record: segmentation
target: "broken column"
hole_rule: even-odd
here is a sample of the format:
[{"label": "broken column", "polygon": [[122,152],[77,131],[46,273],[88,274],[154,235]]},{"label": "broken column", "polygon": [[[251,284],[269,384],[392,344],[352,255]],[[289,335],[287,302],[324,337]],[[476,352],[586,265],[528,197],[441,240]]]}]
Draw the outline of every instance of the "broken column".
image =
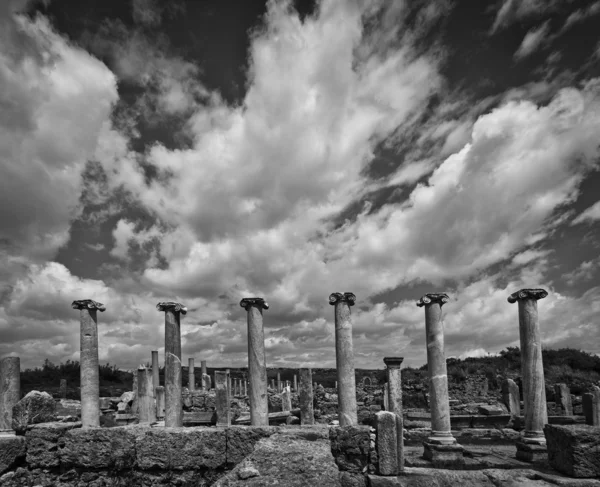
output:
[{"label": "broken column", "polygon": [[384,410],[388,412],[390,407],[389,402],[389,388],[387,383],[384,383],[383,388],[383,402]]},{"label": "broken column", "polygon": [[164,419],[165,415],[165,390],[164,386],[159,386],[155,388],[156,410],[156,416],[160,419]]},{"label": "broken column", "polygon": [[155,422],[157,418],[157,409],[155,401],[155,391],[153,385],[152,369],[148,369],[141,365],[137,370],[138,386],[137,390],[138,398],[139,423],[146,424]]},{"label": "broken column", "polygon": [[0,435],[13,435],[14,431],[12,426],[13,408],[20,400],[20,357],[9,356],[0,360]]},{"label": "broken column", "polygon": [[291,398],[291,393],[290,388],[287,384],[283,389],[282,396],[282,411],[291,411],[292,407]]},{"label": "broken column", "polygon": [[450,300],[447,294],[426,294],[416,304],[420,307],[425,307],[425,317],[428,373],[429,377],[429,398],[431,414],[432,432],[424,443],[424,458],[432,461],[435,468],[442,468],[446,466],[457,466],[464,465],[463,447],[458,444],[451,432],[450,413],[446,362],[444,350],[444,334],[441,307]]},{"label": "broken column", "polygon": [[188,388],[190,392],[194,392],[195,390],[195,377],[194,362],[194,358],[189,358],[188,361]]},{"label": "broken column", "polygon": [[240,304],[247,312],[248,340],[248,363],[249,385],[249,397],[251,420],[251,426],[268,426],[268,407],[267,384],[266,357],[264,341],[263,314],[263,309],[270,308],[263,298],[254,297],[256,298],[245,298],[241,300]]},{"label": "broken column", "polygon": [[61,379],[60,382],[59,391],[59,395],[61,399],[66,399],[67,395],[67,383],[66,379]]},{"label": "broken column", "polygon": [[521,369],[524,405],[524,435],[516,444],[517,450],[516,459],[531,462],[540,459],[544,459],[547,455],[546,441],[543,430],[544,425],[548,423],[544,376],[542,357],[541,338],[538,319],[537,300],[545,298],[548,293],[542,289],[523,289],[508,296],[508,303],[518,302],[519,328],[521,356]]},{"label": "broken column", "polygon": [[133,377],[132,386],[133,398],[131,408],[131,414],[137,415],[139,412],[139,405],[138,382],[138,375],[135,369],[131,372]]},{"label": "broken column", "polygon": [[376,444],[378,464],[377,466],[378,474],[384,476],[396,476],[399,472],[398,457],[399,459],[397,439],[398,435],[397,428],[397,417],[395,413],[384,411],[376,412],[376,427],[377,431]]},{"label": "broken column", "polygon": [[273,379],[271,379],[270,386],[271,389],[274,390],[275,390],[275,380]]},{"label": "broken column", "polygon": [[401,365],[403,361],[403,357],[385,357],[383,360],[387,368],[388,400],[389,409],[386,410],[396,415],[396,432],[397,436],[396,441],[397,462],[398,472],[404,470],[403,418],[402,405],[402,393],[401,370]]},{"label": "broken column", "polygon": [[215,391],[216,395],[215,400],[215,404],[217,416],[217,426],[230,426],[231,423],[230,418],[230,405],[228,379],[229,375],[226,371],[215,371]]},{"label": "broken column", "polygon": [[301,413],[301,425],[310,425],[314,424],[313,395],[312,372],[310,368],[300,368],[299,373],[300,377],[299,402]]},{"label": "broken column", "polygon": [[585,415],[586,424],[597,427],[600,427],[600,388],[596,386],[592,386],[592,391],[587,393],[583,394],[582,399],[582,406],[584,417]]},{"label": "broken column", "polygon": [[182,382],[181,349],[180,316],[187,314],[187,309],[183,304],[174,302],[162,302],[157,304],[157,310],[165,312],[165,376],[164,380],[165,394],[165,427],[183,427],[183,420]]},{"label": "broken column", "polygon": [[298,387],[297,376],[298,375],[294,374],[293,382],[294,392],[298,392]]},{"label": "broken column", "polygon": [[502,383],[502,398],[503,402],[507,408],[512,417],[519,417],[521,412],[520,407],[520,399],[519,388],[517,384],[511,379],[505,379]]},{"label": "broken column", "polygon": [[572,400],[569,387],[565,383],[554,384],[555,400],[556,404],[560,406],[565,416],[573,416],[573,411]]},{"label": "broken column", "polygon": [[354,305],[356,297],[353,293],[345,292],[344,294],[335,292],[331,294],[329,298],[329,304],[335,306],[335,326],[336,360],[338,388],[339,424],[343,426],[357,425],[357,417],[356,392],[354,362],[353,344],[352,339],[352,324],[350,307]]},{"label": "broken column", "polygon": [[82,428],[100,427],[99,386],[98,332],[97,329],[97,310],[102,312],[106,309],[104,305],[89,299],[73,301],[72,308],[80,310],[80,364],[81,412]]},{"label": "broken column", "polygon": [[281,381],[280,372],[277,372],[277,392],[280,393],[282,392],[282,385]]},{"label": "broken column", "polygon": [[203,387],[206,392],[210,391],[212,387],[212,380],[210,375],[208,374],[203,374]]},{"label": "broken column", "polygon": [[158,351],[153,351],[151,352],[152,362],[152,372],[153,384],[153,388],[156,389],[156,387],[160,386],[159,371],[159,364]]}]

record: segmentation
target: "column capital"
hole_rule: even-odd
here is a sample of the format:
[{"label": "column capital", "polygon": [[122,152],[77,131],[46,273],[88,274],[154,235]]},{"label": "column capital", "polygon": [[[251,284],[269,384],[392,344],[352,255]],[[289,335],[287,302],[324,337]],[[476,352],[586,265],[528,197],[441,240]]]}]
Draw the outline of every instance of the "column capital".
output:
[{"label": "column capital", "polygon": [[507,299],[510,304],[514,303],[519,300],[532,299],[538,300],[547,297],[548,293],[543,289],[523,289],[511,294]]},{"label": "column capital", "polygon": [[259,297],[252,297],[248,298],[243,298],[240,302],[240,306],[247,311],[251,306],[255,306],[261,309],[269,309],[269,305],[263,298]]},{"label": "column capital", "polygon": [[157,310],[165,312],[170,311],[175,312],[179,312],[184,315],[187,314],[187,307],[180,303],[174,302],[159,302],[156,306]]},{"label": "column capital", "polygon": [[419,307],[421,307],[428,304],[437,303],[441,306],[449,301],[449,296],[444,293],[437,293],[439,294],[432,293],[428,293],[421,297],[416,304]]},{"label": "column capital", "polygon": [[340,302],[347,302],[348,306],[353,306],[356,300],[356,296],[350,292],[344,292],[343,294],[338,292],[333,292],[329,297],[329,304],[334,305]]},{"label": "column capital", "polygon": [[106,308],[102,303],[97,302],[90,299],[83,300],[79,300],[73,301],[72,306],[73,309],[96,309],[102,312],[104,312]]},{"label": "column capital", "polygon": [[400,368],[401,365],[403,361],[404,357],[384,357],[383,360],[385,364],[388,368]]}]

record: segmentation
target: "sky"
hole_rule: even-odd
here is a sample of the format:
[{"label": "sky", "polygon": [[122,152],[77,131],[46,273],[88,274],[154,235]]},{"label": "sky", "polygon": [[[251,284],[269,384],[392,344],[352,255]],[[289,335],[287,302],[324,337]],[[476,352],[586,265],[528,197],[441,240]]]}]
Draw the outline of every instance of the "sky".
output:
[{"label": "sky", "polygon": [[164,353],[164,314],[155,310],[158,301],[179,301],[189,308],[181,323],[183,357],[221,367],[247,365],[246,311],[238,304],[243,297],[263,296],[271,307],[263,313],[268,367],[335,367],[334,312],[327,299],[332,292],[353,292],[358,298],[352,310],[355,367],[382,369],[384,356],[403,356],[406,367],[426,363],[424,311],[415,304],[423,294],[445,292],[451,299],[443,308],[446,357],[481,356],[519,345],[518,306],[506,298],[521,288],[544,288],[549,296],[537,303],[543,347],[571,347],[600,355],[600,0],[347,0],[296,1],[288,0],[123,0],[5,0],[0,3],[0,356],[19,355],[22,369],[79,358],[79,311],[70,308],[73,300],[92,299],[107,306],[98,316],[100,361],[128,369],[150,360],[152,349]]}]

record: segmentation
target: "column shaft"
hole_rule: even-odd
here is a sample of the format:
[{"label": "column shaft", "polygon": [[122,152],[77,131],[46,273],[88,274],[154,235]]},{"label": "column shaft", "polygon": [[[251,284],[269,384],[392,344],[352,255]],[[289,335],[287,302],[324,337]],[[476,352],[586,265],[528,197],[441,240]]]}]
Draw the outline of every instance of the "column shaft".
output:
[{"label": "column shaft", "polygon": [[20,399],[20,357],[6,357],[0,360],[0,430],[12,430],[13,408]]},{"label": "column shaft", "polygon": [[248,362],[249,384],[249,397],[252,426],[268,426],[268,409],[267,386],[266,356],[264,342],[264,334],[262,308],[251,304],[247,309],[248,339]]},{"label": "column shaft", "polygon": [[301,425],[310,425],[314,424],[313,395],[312,372],[311,368],[300,368],[299,373],[300,379],[299,400],[301,412]]},{"label": "column shaft", "polygon": [[230,401],[228,381],[229,375],[224,371],[215,371],[215,394],[216,392],[215,402],[217,414],[217,426],[230,426]]},{"label": "column shaft", "polygon": [[148,424],[156,421],[157,417],[157,409],[155,401],[155,391],[153,385],[153,375],[151,369],[141,368],[137,370],[138,384],[138,397],[139,419],[139,423],[143,423]]},{"label": "column shaft", "polygon": [[182,383],[180,318],[179,312],[171,310],[165,310],[165,427],[183,427]]},{"label": "column shaft", "polygon": [[160,386],[159,371],[159,362],[158,351],[153,351],[151,352],[152,360],[152,369],[153,387],[154,389],[159,386]]},{"label": "column shaft", "polygon": [[352,325],[350,307],[346,301],[342,300],[335,303],[335,331],[336,353],[336,360],[338,384],[338,396],[339,420],[340,426],[347,426],[358,424],[357,415],[356,394],[354,360],[352,333]]},{"label": "column shaft", "polygon": [[189,358],[188,361],[188,388],[190,392],[196,391],[195,390],[195,381],[194,358]]},{"label": "column shaft", "polygon": [[80,366],[81,404],[81,419],[83,428],[100,426],[99,387],[99,370],[98,347],[97,322],[97,310],[86,308],[80,310]]}]

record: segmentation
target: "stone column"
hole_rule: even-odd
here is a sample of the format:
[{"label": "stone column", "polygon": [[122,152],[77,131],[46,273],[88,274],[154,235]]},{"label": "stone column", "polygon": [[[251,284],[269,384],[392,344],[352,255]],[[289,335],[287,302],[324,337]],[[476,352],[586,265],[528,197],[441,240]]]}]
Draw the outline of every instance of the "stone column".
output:
[{"label": "stone column", "polygon": [[560,383],[554,385],[555,396],[555,400],[556,404],[561,406],[562,411],[563,411],[565,416],[573,416],[573,411],[572,400],[569,387],[565,383]]},{"label": "stone column", "polygon": [[165,312],[165,377],[164,381],[165,387],[165,427],[183,427],[183,420],[182,382],[181,349],[180,316],[187,314],[187,308],[180,303],[170,302],[162,302],[157,304],[157,310]]},{"label": "stone column", "polygon": [[217,426],[230,426],[230,402],[229,398],[228,373],[225,371],[215,371],[215,389],[216,395],[215,400],[217,416]]},{"label": "stone column", "polygon": [[429,391],[429,397],[432,427],[432,434],[424,444],[424,458],[432,461],[435,469],[444,465],[464,465],[463,449],[456,441],[451,432],[449,399],[448,390],[446,361],[444,350],[444,334],[441,307],[450,300],[447,294],[426,294],[416,304],[420,307],[425,307],[426,337],[428,374],[430,380]]},{"label": "stone column", "polygon": [[14,435],[12,424],[13,412],[13,408],[20,399],[20,357],[9,356],[0,360],[0,435]]},{"label": "stone column", "polygon": [[157,418],[164,419],[165,415],[165,390],[164,386],[159,386],[155,389],[156,403],[156,412]]},{"label": "stone column", "polygon": [[132,391],[134,394],[131,407],[131,413],[137,415],[139,414],[139,405],[138,382],[138,375],[135,369],[131,372],[133,376]]},{"label": "stone column", "polygon": [[582,403],[583,413],[586,420],[586,424],[597,427],[600,427],[600,388],[596,386],[592,386],[592,391],[587,393],[583,394],[582,399]]},{"label": "stone column", "polygon": [[301,412],[301,425],[310,425],[314,424],[313,395],[312,372],[310,368],[300,368],[299,371],[300,379],[299,400]]},{"label": "stone column", "polygon": [[194,392],[195,390],[195,377],[194,362],[194,358],[189,358],[188,361],[188,388],[190,392]]},{"label": "stone column", "polygon": [[293,385],[294,388],[294,392],[298,393],[298,387],[297,376],[298,375],[294,374]]},{"label": "stone column", "polygon": [[383,360],[387,368],[388,392],[388,401],[389,411],[396,415],[397,449],[397,463],[399,471],[404,471],[403,438],[403,422],[402,399],[401,366],[404,357],[385,357]]},{"label": "stone column", "polygon": [[72,308],[80,310],[80,375],[81,397],[81,412],[82,428],[100,427],[99,386],[99,369],[98,348],[97,315],[98,310],[102,312],[106,309],[104,305],[89,299],[83,300],[73,301]]},{"label": "stone column", "polygon": [[153,388],[156,389],[156,387],[160,386],[159,371],[159,364],[158,351],[153,351],[151,352],[152,364],[152,372],[153,384]]},{"label": "stone column", "polygon": [[67,383],[66,379],[61,379],[60,382],[59,391],[59,395],[61,399],[66,399],[67,393]]},{"label": "stone column", "polygon": [[208,374],[203,374],[203,386],[205,391],[207,392],[211,390],[212,386],[212,380],[210,375]]},{"label": "stone column", "polygon": [[332,293],[329,297],[329,304],[335,306],[335,331],[336,353],[336,361],[338,388],[339,422],[340,426],[348,426],[358,424],[357,416],[356,393],[353,346],[352,335],[352,324],[350,307],[354,305],[356,297],[353,293],[345,292],[344,294],[340,293]]},{"label": "stone column", "polygon": [[275,391],[275,380],[273,379],[271,379],[270,388]]},{"label": "stone column", "polygon": [[291,411],[292,407],[291,400],[291,394],[290,387],[286,385],[283,390],[281,400],[282,398],[282,411]]},{"label": "stone column", "polygon": [[542,289],[523,289],[508,296],[508,303],[518,302],[519,326],[521,357],[521,370],[524,405],[524,435],[517,443],[517,460],[530,461],[545,458],[547,454],[546,441],[543,430],[544,425],[548,423],[542,355],[541,338],[538,319],[537,300],[545,298],[548,293]]},{"label": "stone column", "polygon": [[201,386],[203,390],[206,390],[206,382],[204,378],[207,373],[207,364],[206,360],[201,360],[201,372],[202,382]]},{"label": "stone column", "polygon": [[232,394],[231,381],[230,369],[226,369],[227,379],[227,383],[228,395],[230,398]]},{"label": "stone column", "polygon": [[384,383],[383,388],[383,400],[384,410],[388,412],[390,407],[389,402],[389,390],[388,383]]},{"label": "stone column", "polygon": [[264,342],[263,313],[263,309],[270,308],[263,298],[245,298],[241,300],[240,304],[247,312],[248,340],[248,363],[249,385],[249,397],[252,426],[268,426],[268,407],[267,384],[266,357]]},{"label": "stone column", "polygon": [[280,372],[277,372],[277,392],[280,393],[282,392],[282,385],[281,381]]},{"label": "stone column", "polygon": [[157,410],[155,400],[155,391],[153,385],[153,380],[152,369],[148,369],[143,366],[140,366],[137,371],[138,383],[138,387],[137,391],[138,395],[139,423],[143,424],[147,424],[155,422],[157,418],[156,412]]},{"label": "stone column", "polygon": [[520,416],[520,399],[519,388],[517,384],[511,379],[505,379],[502,383],[502,398],[504,403],[508,409],[511,416],[516,417]]}]

